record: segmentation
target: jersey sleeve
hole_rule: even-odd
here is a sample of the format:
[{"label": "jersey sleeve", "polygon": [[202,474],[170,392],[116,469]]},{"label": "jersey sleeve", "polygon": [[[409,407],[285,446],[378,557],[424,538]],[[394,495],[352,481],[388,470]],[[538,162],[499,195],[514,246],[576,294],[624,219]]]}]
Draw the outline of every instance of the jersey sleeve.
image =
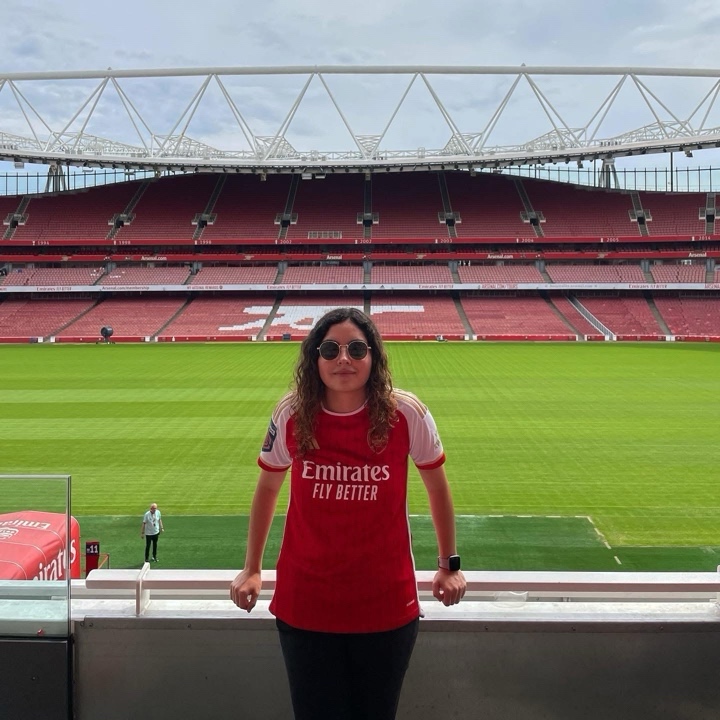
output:
[{"label": "jersey sleeve", "polygon": [[290,418],[290,397],[286,396],[277,405],[271,417],[266,435],[257,462],[261,468],[270,472],[286,471],[292,465],[292,458],[288,449],[287,441],[288,425]]},{"label": "jersey sleeve", "polygon": [[414,395],[405,391],[396,390],[395,394],[398,402],[398,411],[404,415],[408,424],[410,447],[409,455],[419,469],[433,469],[444,464],[445,460],[444,451],[435,422],[428,408]]}]

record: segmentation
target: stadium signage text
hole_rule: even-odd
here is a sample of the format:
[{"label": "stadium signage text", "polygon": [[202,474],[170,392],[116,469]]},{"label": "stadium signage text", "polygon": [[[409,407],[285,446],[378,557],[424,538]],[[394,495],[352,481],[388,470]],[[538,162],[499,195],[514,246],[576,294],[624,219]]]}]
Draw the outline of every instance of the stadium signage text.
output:
[{"label": "stadium signage text", "polygon": [[[319,286],[325,290],[427,290],[480,290],[487,289],[554,290],[576,289],[621,290],[653,289],[658,290],[707,290],[720,288],[720,283],[601,283],[566,282],[562,283],[441,283],[435,284],[393,283],[379,284],[375,283],[361,284],[352,283],[346,284],[329,283]],[[288,290],[318,290],[318,284],[222,284],[213,285],[193,284],[191,285],[119,285],[27,286],[0,285],[0,293],[12,294],[41,293],[90,293],[219,291],[248,292]]]},{"label": "stadium signage text", "polygon": [[[62,579],[66,576],[66,569],[64,561],[65,555],[64,548],[60,548],[56,556],[51,559],[47,564],[39,563],[36,574],[31,580],[45,581],[49,580],[52,581]],[[75,538],[72,538],[70,546],[70,566],[75,562],[77,552]]]},{"label": "stadium signage text", "polygon": [[0,522],[0,527],[23,527],[46,530],[50,529],[51,525],[45,522],[33,521],[21,519],[16,519],[14,520],[9,520]]}]

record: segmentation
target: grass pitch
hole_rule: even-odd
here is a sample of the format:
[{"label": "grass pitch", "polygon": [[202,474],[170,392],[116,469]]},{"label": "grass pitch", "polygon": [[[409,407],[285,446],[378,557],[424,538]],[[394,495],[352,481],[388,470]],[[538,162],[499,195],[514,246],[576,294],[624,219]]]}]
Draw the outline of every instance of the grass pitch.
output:
[{"label": "grass pitch", "polygon": [[[460,547],[467,567],[520,569],[715,569],[720,545],[720,347],[708,344],[595,344],[389,343],[395,384],[418,394],[429,406],[438,424],[448,457],[448,470],[459,519]],[[246,344],[0,346],[0,473],[67,473],[73,475],[73,514],[80,520],[84,538],[98,536],[116,568],[140,562],[140,517],[151,500],[159,503],[168,530],[161,539],[163,566],[238,567],[243,560],[245,524],[257,473],[256,458],[274,403],[288,388],[297,344]],[[411,473],[409,502],[419,567],[432,567],[435,552],[424,490],[416,473]],[[18,501],[0,490],[0,511]],[[268,550],[268,566],[275,560],[273,545]]]}]

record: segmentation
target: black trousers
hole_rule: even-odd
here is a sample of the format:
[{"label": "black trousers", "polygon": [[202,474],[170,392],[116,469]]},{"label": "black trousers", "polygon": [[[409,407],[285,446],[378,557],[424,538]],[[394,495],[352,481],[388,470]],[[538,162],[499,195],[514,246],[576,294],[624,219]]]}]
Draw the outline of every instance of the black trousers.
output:
[{"label": "black trousers", "polygon": [[157,549],[159,533],[152,535],[145,535],[145,561],[147,562],[149,559],[149,553],[151,544],[152,542],[152,557],[156,559],[157,557]]},{"label": "black trousers", "polygon": [[295,720],[395,720],[403,681],[417,637],[419,623],[418,619],[400,628],[388,632],[352,634],[321,633],[297,629],[278,619],[276,623],[288,676]]}]

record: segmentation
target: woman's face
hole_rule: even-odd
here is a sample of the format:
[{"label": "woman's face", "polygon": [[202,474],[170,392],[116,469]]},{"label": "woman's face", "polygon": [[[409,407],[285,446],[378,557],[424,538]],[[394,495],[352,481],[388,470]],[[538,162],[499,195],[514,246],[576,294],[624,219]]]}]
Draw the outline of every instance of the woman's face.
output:
[{"label": "woman's face", "polygon": [[332,341],[341,346],[336,358],[329,360],[318,354],[318,369],[320,377],[325,387],[324,404],[327,409],[334,412],[350,412],[362,406],[366,399],[366,388],[372,366],[372,349],[368,349],[367,354],[361,359],[353,359],[347,346],[354,341],[361,341],[367,344],[367,339],[362,331],[350,319],[330,327],[321,342]]}]

